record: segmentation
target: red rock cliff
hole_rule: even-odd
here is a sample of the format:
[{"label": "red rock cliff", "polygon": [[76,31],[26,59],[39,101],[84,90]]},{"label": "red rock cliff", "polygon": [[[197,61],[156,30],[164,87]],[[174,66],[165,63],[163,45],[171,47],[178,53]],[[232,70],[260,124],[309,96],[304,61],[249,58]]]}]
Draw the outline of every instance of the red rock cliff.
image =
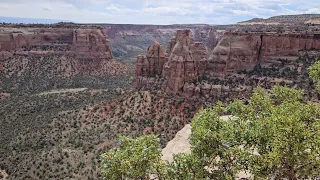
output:
[{"label": "red rock cliff", "polygon": [[252,70],[258,63],[265,64],[271,61],[284,59],[293,61],[297,59],[300,51],[319,50],[320,48],[320,36],[316,34],[278,34],[272,33],[268,34],[260,33],[226,33],[225,35],[213,51],[208,60],[208,66],[205,72],[209,76],[223,76],[229,73],[241,70]]},{"label": "red rock cliff", "polygon": [[[200,96],[207,98],[220,99],[249,95],[253,88],[257,86],[263,79],[265,87],[272,87],[273,84],[281,82],[286,83],[292,83],[291,76],[283,77],[288,79],[277,79],[266,77],[259,79],[261,77],[251,76],[250,74],[244,75],[237,74],[238,71],[245,70],[252,70],[259,64],[265,68],[269,68],[273,63],[278,64],[283,61],[287,67],[297,65],[295,62],[301,54],[301,51],[306,52],[316,50],[320,50],[320,35],[316,34],[287,34],[265,33],[226,33],[211,54],[207,59],[207,49],[203,44],[192,40],[189,35],[190,31],[186,30],[179,30],[173,38],[169,42],[167,49],[168,62],[164,64],[161,76],[163,80],[155,78],[148,78],[142,73],[138,74],[139,78],[135,78],[139,88],[144,87],[151,89],[161,89],[167,92],[172,92],[181,94],[186,97],[197,98]],[[282,69],[278,69],[276,73],[276,77],[286,76]],[[138,56],[137,67],[141,67],[147,72],[149,67],[138,65],[141,59]],[[299,68],[294,66],[293,70]],[[198,80],[205,78],[205,81]],[[304,65],[299,65],[300,69]]]},{"label": "red rock cliff", "polygon": [[165,63],[163,71],[163,75],[167,80],[167,89],[176,92],[180,91],[183,87],[185,83],[194,79],[198,76],[197,60],[193,57],[192,50],[191,52],[192,46],[190,36],[190,30],[178,30],[176,36],[172,42],[176,42],[171,51],[169,57],[168,62]]},{"label": "red rock cliff", "polygon": [[104,31],[103,30],[95,29],[77,29],[73,31],[72,51],[76,52],[79,57],[84,58],[97,58],[108,59],[112,59],[112,55],[111,50],[109,43],[109,41]]},{"label": "red rock cliff", "polygon": [[136,88],[141,86],[141,82],[140,82],[142,77],[151,77],[160,76],[162,75],[162,71],[164,64],[167,60],[167,58],[162,48],[161,44],[156,41],[152,44],[152,45],[148,47],[147,52],[145,56],[139,56],[137,57],[136,68],[136,79],[135,84]]},{"label": "red rock cliff", "polygon": [[0,29],[0,73],[2,72],[6,76],[10,76],[16,74],[21,75],[21,73],[29,71],[37,71],[32,69],[31,61],[36,64],[38,61],[31,60],[33,57],[37,59],[47,56],[55,57],[56,61],[55,64],[51,64],[51,70],[54,66],[57,75],[69,77],[79,74],[104,75],[115,75],[120,74],[128,68],[113,59],[108,38],[103,29],[93,28],[56,28],[27,28],[23,27],[19,28],[10,28],[4,27]]},{"label": "red rock cliff", "polygon": [[[185,83],[194,80],[201,74],[202,74],[205,68],[207,52],[207,48],[203,44],[199,42],[194,42],[190,37],[190,30],[178,30],[175,36],[170,40],[167,48],[167,52],[166,57],[161,48],[159,48],[159,43],[156,42],[148,48],[147,56],[137,56],[136,75],[135,86],[139,88],[145,86],[151,81],[153,82],[153,79],[147,78],[152,76],[159,75],[165,79],[163,87],[167,91],[174,92],[178,92],[182,90]],[[162,68],[162,72],[158,70],[161,70],[158,68]]]}]

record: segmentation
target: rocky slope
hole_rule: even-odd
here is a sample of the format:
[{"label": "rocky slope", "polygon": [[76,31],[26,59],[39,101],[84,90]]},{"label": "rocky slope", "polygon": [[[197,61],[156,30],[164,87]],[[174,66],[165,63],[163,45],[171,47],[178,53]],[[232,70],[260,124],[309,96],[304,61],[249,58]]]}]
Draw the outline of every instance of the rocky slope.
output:
[{"label": "rocky slope", "polygon": [[156,133],[160,138],[163,146],[186,124],[190,122],[193,115],[201,105],[201,103],[177,97],[164,96],[160,94],[154,94],[147,91],[129,91],[113,89],[91,89],[80,91],[63,91],[52,93],[42,93],[31,96],[15,97],[3,100],[0,104],[0,144],[0,173],[7,175],[9,179],[102,179],[99,175],[99,155],[117,144],[118,138],[121,135],[136,137],[144,133]]}]

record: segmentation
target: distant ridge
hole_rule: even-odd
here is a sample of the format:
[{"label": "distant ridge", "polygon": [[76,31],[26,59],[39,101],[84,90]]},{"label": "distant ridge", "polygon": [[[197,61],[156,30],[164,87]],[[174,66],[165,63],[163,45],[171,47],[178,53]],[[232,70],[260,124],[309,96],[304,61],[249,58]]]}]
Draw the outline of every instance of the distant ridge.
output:
[{"label": "distant ridge", "polygon": [[320,14],[299,14],[297,15],[285,15],[273,16],[269,18],[264,19],[262,18],[255,18],[245,21],[239,22],[236,24],[257,24],[266,23],[273,24],[296,23],[304,23],[309,20],[318,19],[320,18]]},{"label": "distant ridge", "polygon": [[27,18],[11,17],[0,17],[0,23],[8,23],[21,24],[19,23],[26,24],[52,24],[60,22],[66,22],[65,20],[49,19]]}]

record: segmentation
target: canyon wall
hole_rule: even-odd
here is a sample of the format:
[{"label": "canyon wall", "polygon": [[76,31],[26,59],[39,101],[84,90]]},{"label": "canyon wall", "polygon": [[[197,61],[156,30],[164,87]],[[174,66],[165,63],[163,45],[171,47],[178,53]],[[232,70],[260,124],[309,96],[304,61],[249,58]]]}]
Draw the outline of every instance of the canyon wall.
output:
[{"label": "canyon wall", "polygon": [[93,74],[97,75],[110,74],[115,75],[120,73],[121,69],[117,69],[122,65],[116,63],[113,58],[108,38],[105,31],[103,29],[93,28],[79,28],[75,29],[69,28],[0,28],[0,70],[3,76],[10,76],[11,74],[20,73],[28,70],[26,69],[32,65],[29,62],[33,61],[32,58],[39,59],[39,61],[45,57],[51,56],[56,58],[56,64],[52,64],[56,69],[58,75],[69,77],[79,74]]},{"label": "canyon wall", "polygon": [[[167,81],[165,82],[167,91],[176,92],[180,91],[186,83],[195,79],[203,72],[205,68],[205,64],[207,53],[207,49],[203,43],[199,42],[195,42],[190,36],[191,30],[178,30],[176,34],[169,42],[167,48],[166,54],[164,54],[161,45],[157,42],[156,42],[148,48],[147,55],[145,56],[137,56],[135,87],[140,88],[148,84],[148,77],[164,77]],[[152,53],[153,57],[149,55]]]},{"label": "canyon wall", "polygon": [[122,61],[130,62],[131,63],[135,63],[135,59],[136,55],[140,54],[144,54],[146,49],[155,41],[159,42],[165,47],[167,46],[170,40],[175,34],[177,30],[182,29],[189,29],[191,32],[191,36],[194,40],[198,42],[202,42],[208,49],[212,50],[217,44],[219,40],[222,36],[224,31],[216,29],[209,25],[203,25],[199,24],[191,25],[134,25],[131,24],[125,25],[118,24],[120,25],[104,25],[105,30],[106,29],[109,39],[112,43],[112,50],[114,57]]},{"label": "canyon wall", "polygon": [[[320,34],[293,33],[289,34],[265,33],[226,33],[207,59],[208,52],[206,47],[203,43],[194,41],[190,36],[190,30],[178,30],[175,36],[168,42],[166,57],[168,61],[164,64],[162,73],[151,77],[149,73],[141,74],[136,74],[135,84],[137,88],[151,89],[169,93],[177,93],[185,97],[192,98],[198,98],[202,97],[212,101],[221,100],[234,97],[248,97],[254,88],[258,86],[269,88],[278,83],[290,86],[301,86],[305,83],[303,79],[307,78],[305,72],[312,61],[316,59],[320,53],[314,53],[320,50]],[[301,59],[312,54],[314,54],[308,58],[313,60],[304,61]],[[138,56],[137,67],[139,67],[139,58]],[[144,71],[148,71],[147,67]]]},{"label": "canyon wall", "polygon": [[34,26],[30,27],[0,27],[0,87],[7,92],[20,92],[25,91],[29,92],[45,90],[53,88],[62,88],[91,86],[104,87],[104,85],[110,83],[108,78],[126,75],[132,71],[132,68],[114,59],[112,53],[108,37],[104,28],[100,28],[88,26],[79,27],[77,26],[59,27],[54,26],[43,28]]},{"label": "canyon wall", "polygon": [[286,34],[264,33],[226,33],[215,49],[213,51],[208,60],[208,66],[206,70],[206,75],[213,76],[223,76],[229,73],[236,72],[242,70],[252,70],[258,63],[261,65],[266,65],[278,60],[296,61],[302,51],[306,52],[313,50],[320,50],[320,34]]}]

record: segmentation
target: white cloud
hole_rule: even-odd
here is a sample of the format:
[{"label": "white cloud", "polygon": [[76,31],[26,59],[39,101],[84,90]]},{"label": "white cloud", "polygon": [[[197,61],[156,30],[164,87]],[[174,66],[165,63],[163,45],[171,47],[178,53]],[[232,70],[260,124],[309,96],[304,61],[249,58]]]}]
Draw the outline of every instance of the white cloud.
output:
[{"label": "white cloud", "polygon": [[192,23],[223,24],[228,24],[256,17],[267,17],[275,15],[286,14],[315,13],[320,13],[320,4],[319,0],[309,0],[301,4],[301,1],[295,0],[137,0],[135,1],[129,0],[42,0],[0,0],[0,16],[16,17],[35,18],[56,19],[67,20],[76,22],[99,23],[128,23],[151,24]]},{"label": "white cloud", "polygon": [[141,12],[144,13],[149,14],[166,15],[170,14],[173,15],[183,15],[192,14],[192,11],[188,10],[189,9],[184,9],[176,7],[160,6],[161,7],[156,7],[154,8],[150,7],[142,9]]},{"label": "white cloud", "polygon": [[318,8],[311,8],[307,10],[306,13],[310,13],[311,14],[316,13],[320,13],[320,9]]}]

